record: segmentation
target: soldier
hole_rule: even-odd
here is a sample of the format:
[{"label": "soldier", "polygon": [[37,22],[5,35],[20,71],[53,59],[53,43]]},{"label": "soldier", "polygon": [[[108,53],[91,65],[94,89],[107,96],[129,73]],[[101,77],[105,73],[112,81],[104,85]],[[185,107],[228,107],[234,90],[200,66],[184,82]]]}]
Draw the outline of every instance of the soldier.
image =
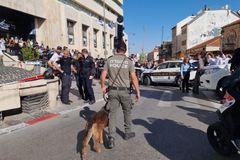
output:
[{"label": "soldier", "polygon": [[132,121],[131,116],[131,112],[133,105],[129,89],[130,81],[132,81],[136,92],[136,101],[140,101],[140,94],[138,80],[136,76],[134,66],[131,60],[125,56],[126,50],[126,44],[122,41],[117,48],[117,53],[113,56],[109,57],[105,65],[100,78],[101,88],[104,95],[106,92],[105,80],[107,75],[109,76],[108,97],[109,119],[109,137],[108,146],[111,150],[115,145],[114,141],[115,137],[116,127],[116,117],[117,109],[121,106],[123,111],[124,117],[125,134],[124,137],[125,140],[135,137],[135,133],[132,132],[131,121]]},{"label": "soldier", "polygon": [[[64,50],[63,56],[60,60],[55,63],[54,64],[55,68],[62,73],[60,77],[62,82],[61,99],[62,103],[65,104],[70,105],[69,95],[71,84],[72,79],[71,78],[71,72],[77,73],[77,72],[73,66],[72,58],[70,57],[69,56],[69,52],[68,50]],[[57,65],[60,64],[60,67]]]},{"label": "soldier", "polygon": [[92,82],[96,71],[95,70],[95,64],[93,59],[94,58],[90,56],[88,50],[86,49],[82,49],[82,53],[83,55],[79,60],[80,76],[82,77],[82,81],[84,88],[85,99],[84,103],[89,103],[90,105],[95,103],[95,98],[92,86]]}]

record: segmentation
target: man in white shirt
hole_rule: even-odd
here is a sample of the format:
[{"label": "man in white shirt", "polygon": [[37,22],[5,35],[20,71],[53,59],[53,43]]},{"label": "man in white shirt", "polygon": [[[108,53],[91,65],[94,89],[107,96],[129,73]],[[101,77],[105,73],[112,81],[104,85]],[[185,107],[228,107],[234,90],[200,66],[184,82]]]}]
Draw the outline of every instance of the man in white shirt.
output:
[{"label": "man in white shirt", "polygon": [[0,66],[3,66],[3,58],[4,54],[3,56],[3,51],[5,51],[5,41],[2,37],[0,40]]},{"label": "man in white shirt", "polygon": [[58,46],[56,51],[54,51],[54,53],[48,62],[49,67],[54,68],[52,69],[56,70],[56,66],[55,68],[54,64],[55,63],[62,57],[62,52],[61,54],[62,50],[62,47]]}]

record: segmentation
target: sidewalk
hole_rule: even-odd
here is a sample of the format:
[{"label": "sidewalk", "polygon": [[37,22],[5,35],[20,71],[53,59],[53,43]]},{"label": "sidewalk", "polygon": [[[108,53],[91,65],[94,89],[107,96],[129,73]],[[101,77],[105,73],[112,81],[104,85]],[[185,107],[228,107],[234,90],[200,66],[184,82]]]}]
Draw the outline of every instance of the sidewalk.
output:
[{"label": "sidewalk", "polygon": [[[31,113],[32,114],[22,113],[21,114],[21,110],[15,110],[5,114],[4,120],[0,123],[0,135],[5,134],[32,124],[61,115],[74,110],[78,110],[84,107],[85,106],[89,106],[89,104],[84,104],[83,101],[78,99],[79,93],[76,84],[76,80],[72,81],[72,85],[70,93],[70,100],[72,101],[71,105],[66,105],[61,103],[60,98],[57,102],[57,103],[56,107],[52,108],[47,108],[47,109]],[[96,103],[100,101],[103,101],[103,99],[100,87],[99,80],[94,80],[93,83],[93,88],[96,100]]]}]

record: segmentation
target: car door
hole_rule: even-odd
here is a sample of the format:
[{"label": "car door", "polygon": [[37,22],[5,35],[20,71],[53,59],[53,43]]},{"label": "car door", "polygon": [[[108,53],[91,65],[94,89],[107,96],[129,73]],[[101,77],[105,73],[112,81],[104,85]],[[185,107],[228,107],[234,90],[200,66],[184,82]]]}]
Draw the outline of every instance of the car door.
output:
[{"label": "car door", "polygon": [[170,83],[174,83],[176,79],[176,78],[180,73],[180,67],[181,63],[179,62],[169,62],[168,69],[169,74],[168,75],[168,82]]},{"label": "car door", "polygon": [[166,62],[161,64],[152,72],[152,76],[155,82],[164,83],[165,83],[167,79],[167,74],[166,76],[168,63]]}]

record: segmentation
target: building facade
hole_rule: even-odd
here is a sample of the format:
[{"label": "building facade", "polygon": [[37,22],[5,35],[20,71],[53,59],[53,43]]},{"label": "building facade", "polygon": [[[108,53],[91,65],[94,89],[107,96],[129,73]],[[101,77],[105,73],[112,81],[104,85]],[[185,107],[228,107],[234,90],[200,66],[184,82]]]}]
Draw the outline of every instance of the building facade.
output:
[{"label": "building facade", "polygon": [[232,53],[235,49],[240,48],[240,20],[238,20],[230,24],[223,27],[222,34],[222,49],[224,52],[228,52]]},{"label": "building facade", "polygon": [[188,50],[202,43],[220,35],[221,33],[221,28],[225,25],[229,24],[239,19],[238,15],[227,8],[226,9],[216,10],[204,10],[200,13],[192,20],[188,23],[182,27],[182,40],[181,44],[182,52],[186,52],[186,50]]},{"label": "building facade", "polygon": [[[61,46],[67,46],[71,49],[80,49],[84,48],[88,49],[95,58],[106,57],[110,56],[112,54],[114,45],[114,38],[116,31],[116,21],[118,16],[123,16],[123,8],[122,10],[123,0],[36,0],[5,0],[0,2],[0,22],[6,23],[9,27],[4,31],[0,30],[1,36],[17,36],[22,37],[25,39],[29,38],[34,38],[38,43],[42,43],[46,46],[52,47]],[[105,19],[105,25],[103,24]]]},{"label": "building facade", "polygon": [[164,60],[168,59],[167,60],[172,58],[172,42],[168,41],[163,41],[161,45],[161,50],[159,54],[160,59],[166,59]]},{"label": "building facade", "polygon": [[186,18],[176,24],[177,25],[173,27],[172,30],[172,57],[174,58],[178,57],[182,50],[181,48],[182,44],[181,46],[182,39],[181,41],[182,32],[181,28],[186,24],[192,20],[195,16],[190,16]]}]

